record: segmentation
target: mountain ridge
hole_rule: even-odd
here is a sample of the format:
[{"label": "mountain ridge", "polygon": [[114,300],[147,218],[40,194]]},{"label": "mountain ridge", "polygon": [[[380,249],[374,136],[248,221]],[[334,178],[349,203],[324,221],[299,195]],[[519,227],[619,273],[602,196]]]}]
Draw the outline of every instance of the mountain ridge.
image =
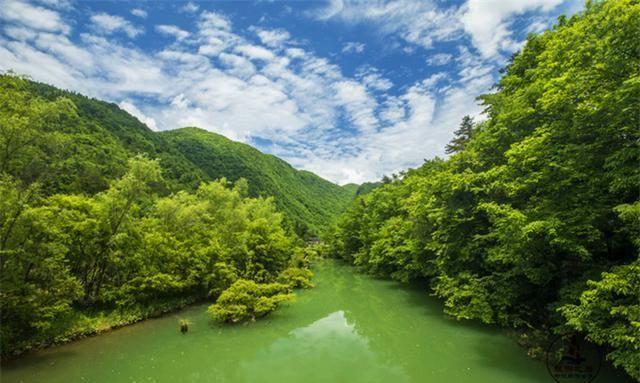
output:
[{"label": "mountain ridge", "polygon": [[[141,153],[159,159],[165,180],[165,185],[158,185],[157,191],[163,195],[182,190],[194,190],[200,183],[224,177],[233,182],[241,177],[247,179],[251,196],[273,197],[278,208],[282,211],[300,235],[314,234],[341,212],[354,197],[354,193],[311,172],[297,169],[275,155],[264,153],[250,145],[231,140],[221,135],[199,128],[189,127],[160,132],[153,131],[138,119],[115,104],[21,77],[10,73],[0,75],[0,89],[6,91],[21,90],[25,99],[20,101],[28,106],[46,101],[69,100],[75,116],[64,121],[45,122],[20,133],[33,138],[26,151],[10,162],[9,173],[27,184],[38,181],[46,194],[65,193],[83,193],[94,194],[106,189],[111,181],[122,176],[125,172],[128,159]],[[201,149],[196,153],[189,153],[189,148]]]}]

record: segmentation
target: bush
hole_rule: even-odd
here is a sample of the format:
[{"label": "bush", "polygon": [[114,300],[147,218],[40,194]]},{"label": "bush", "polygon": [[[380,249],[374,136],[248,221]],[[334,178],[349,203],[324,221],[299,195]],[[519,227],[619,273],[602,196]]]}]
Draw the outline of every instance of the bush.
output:
[{"label": "bush", "polygon": [[222,293],[215,304],[210,306],[208,310],[217,322],[236,323],[245,320],[253,320],[266,315],[277,308],[280,302],[292,300],[294,297],[291,293],[291,287],[285,284],[277,283],[260,284],[250,280],[240,279]]},{"label": "bush", "polygon": [[282,272],[278,277],[277,282],[288,285],[294,288],[313,288],[314,286],[310,280],[313,274],[310,270],[296,267],[289,267]]}]

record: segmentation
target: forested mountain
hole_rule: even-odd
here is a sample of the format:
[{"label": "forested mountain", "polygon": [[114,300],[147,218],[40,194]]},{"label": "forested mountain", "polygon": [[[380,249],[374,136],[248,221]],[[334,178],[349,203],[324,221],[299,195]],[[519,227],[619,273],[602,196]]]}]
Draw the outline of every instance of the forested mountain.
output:
[{"label": "forested mountain", "polygon": [[[188,160],[167,141],[115,106],[31,82],[13,75],[0,77],[0,351],[3,356],[55,341],[59,341],[129,323],[203,299],[215,300],[228,289],[223,301],[213,306],[212,313],[217,319],[232,322],[264,316],[289,297],[292,288],[308,286],[309,271],[301,241],[285,223],[283,214],[277,211],[273,199],[248,197],[249,185],[245,179],[207,181],[212,178]],[[342,188],[321,180],[335,189]]]},{"label": "forested mountain", "polygon": [[[152,131],[137,119],[113,104],[86,97],[80,94],[61,90],[51,86],[27,80],[18,79],[10,75],[1,75],[0,80],[0,89],[6,94],[16,98],[11,110],[7,105],[2,110],[5,122],[0,143],[2,147],[2,171],[11,174],[27,183],[38,181],[46,194],[62,192],[92,194],[106,189],[110,181],[118,178],[125,173],[128,159],[138,154],[145,153],[151,158],[159,158],[168,189],[164,192],[194,188],[208,177],[158,134]],[[36,122],[16,117],[39,109],[40,118]]]},{"label": "forested mountain", "polygon": [[572,330],[605,347],[607,357],[636,379],[640,379],[640,6],[636,1],[621,0],[604,2],[587,2],[586,11],[569,19],[561,17],[553,29],[531,37],[506,68],[493,93],[479,97],[486,110],[486,120],[476,123],[466,117],[448,148],[451,158],[431,160],[359,198],[326,236],[327,251],[370,272],[404,281],[417,279],[429,281],[433,293],[443,299],[446,313],[458,319],[472,319],[517,329],[533,355],[541,355],[553,336]]},{"label": "forested mountain", "polygon": [[365,182],[358,186],[356,190],[356,196],[360,196],[369,193],[378,187],[382,185],[382,183],[380,182]]},{"label": "forested mountain", "polygon": [[[210,181],[225,177],[233,182],[242,177],[249,181],[250,196],[274,197],[276,205],[300,234],[316,231],[343,210],[355,195],[350,191],[323,179],[312,173],[295,169],[275,156],[265,154],[247,145],[232,141],[216,134],[193,128],[180,129],[174,132],[158,133],[151,130],[137,119],[115,105],[32,81],[20,80],[21,93],[14,96],[22,98],[13,112],[17,115],[46,102],[55,102],[69,112],[58,118],[45,108],[40,111],[42,117],[37,124],[23,124],[12,121],[6,125],[0,153],[0,170],[12,175],[27,183],[39,181],[45,194],[62,193],[85,193],[92,194],[105,190],[111,181],[125,174],[128,159],[140,153],[159,160],[165,182],[155,191],[165,194],[182,190],[194,190],[204,181]],[[0,79],[0,90],[13,94],[8,75],[3,75]]]},{"label": "forested mountain", "polygon": [[242,178],[247,179],[249,186],[249,196],[274,196],[276,205],[293,219],[298,233],[304,234],[308,229],[303,226],[307,224],[314,233],[346,208],[355,195],[353,191],[333,184],[310,172],[295,169],[284,161],[272,155],[265,154],[248,145],[230,140],[223,136],[196,128],[183,128],[160,133],[160,135],[183,155],[205,173],[210,180],[225,177],[232,181]]}]

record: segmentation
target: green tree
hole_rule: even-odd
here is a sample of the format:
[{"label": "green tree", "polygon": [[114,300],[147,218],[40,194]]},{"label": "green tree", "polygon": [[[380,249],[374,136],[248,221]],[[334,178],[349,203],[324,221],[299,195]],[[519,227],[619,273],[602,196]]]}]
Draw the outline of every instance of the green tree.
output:
[{"label": "green tree", "polygon": [[279,304],[285,301],[293,300],[289,285],[276,283],[262,284],[250,280],[240,279],[222,293],[215,304],[210,306],[208,310],[217,321],[231,323],[236,323],[245,320],[253,320],[266,315],[276,309]]},{"label": "green tree", "polygon": [[446,146],[444,151],[448,154],[457,153],[464,149],[467,143],[471,138],[473,133],[474,127],[474,121],[472,117],[467,115],[464,116],[458,129],[454,131],[454,137]]},{"label": "green tree", "polygon": [[4,175],[0,180],[0,228],[2,232],[0,247],[0,334],[2,353],[7,353],[25,346],[25,340],[42,341],[65,330],[66,325],[65,316],[71,312],[71,303],[80,296],[80,284],[71,274],[65,257],[68,251],[59,238],[64,234],[54,223],[54,211],[46,206],[37,206],[39,198],[36,184],[26,188]]},{"label": "green tree", "polygon": [[390,181],[357,200],[326,234],[325,250],[370,272],[403,280],[426,278],[433,292],[444,300],[445,313],[459,319],[474,319],[519,329],[531,342],[532,350],[540,350],[541,333],[549,335],[572,328],[610,349],[608,357],[635,377],[640,369],[638,358],[638,312],[637,258],[639,241],[640,127],[640,73],[637,66],[640,61],[640,3],[630,0],[588,2],[585,12],[562,20],[551,30],[529,37],[523,49],[511,59],[493,93],[481,96],[487,119],[475,125],[467,116],[446,151],[456,154],[445,160],[426,161],[420,168],[406,172],[401,179]]}]

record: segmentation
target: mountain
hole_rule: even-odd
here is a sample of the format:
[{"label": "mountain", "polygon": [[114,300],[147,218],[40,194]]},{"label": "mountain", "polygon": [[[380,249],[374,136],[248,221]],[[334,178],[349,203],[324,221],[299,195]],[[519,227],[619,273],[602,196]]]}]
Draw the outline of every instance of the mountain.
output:
[{"label": "mountain", "polygon": [[375,189],[382,185],[382,183],[380,182],[365,182],[357,187],[355,194],[357,196],[359,196],[367,194],[371,192]]},{"label": "mountain", "polygon": [[348,191],[356,197],[369,193],[375,189],[383,184],[382,182],[365,182],[361,184],[350,183],[343,185],[342,188]]},{"label": "mountain", "polygon": [[[139,154],[159,159],[165,182],[157,187],[157,193],[167,194],[181,190],[193,190],[202,182],[224,177],[232,181],[244,176],[249,183],[250,196],[273,197],[277,206],[288,218],[298,233],[315,232],[342,211],[353,198],[355,193],[330,182],[310,172],[297,170],[284,161],[274,156],[262,153],[255,148],[197,128],[185,128],[163,133],[155,132],[115,104],[102,101],[9,74],[0,75],[0,92],[11,92],[10,102],[0,108],[0,121],[4,127],[0,134],[0,148],[2,153],[13,153],[1,159],[2,170],[26,183],[38,182],[45,194],[64,193],[77,193],[94,194],[106,189],[111,181],[125,174],[128,159]],[[37,125],[21,126],[15,117],[31,113],[42,115]],[[52,103],[60,104],[71,111],[61,116],[46,112]]]},{"label": "mountain", "polygon": [[[304,232],[308,229],[316,232],[344,209],[355,196],[355,191],[338,186],[310,172],[296,169],[276,156],[265,154],[248,145],[233,141],[221,135],[197,128],[188,127],[164,132],[159,134],[173,145],[176,149],[212,179],[224,177],[232,181],[242,178],[248,179],[250,196],[273,196],[278,207],[294,220],[299,232]],[[301,227],[305,223],[308,227]]]},{"label": "mountain", "polygon": [[[166,192],[195,188],[201,181],[209,179],[205,173],[187,159],[159,134],[151,130],[137,119],[114,104],[93,99],[74,92],[64,91],[48,85],[31,81],[12,75],[1,75],[0,80],[0,91],[12,93],[14,104],[1,106],[0,115],[3,120],[30,113],[38,113],[39,109],[45,110],[38,125],[20,126],[13,122],[3,127],[8,130],[0,140],[0,146],[9,145],[12,128],[16,130],[23,142],[13,143],[16,148],[23,146],[11,159],[3,170],[27,183],[38,180],[46,194],[61,193],[84,193],[93,194],[107,188],[109,181],[121,177],[126,170],[128,158],[145,152],[149,157],[160,160],[166,182]],[[66,116],[62,119],[46,112],[47,104],[53,102],[65,102],[72,111],[72,117]]]}]

